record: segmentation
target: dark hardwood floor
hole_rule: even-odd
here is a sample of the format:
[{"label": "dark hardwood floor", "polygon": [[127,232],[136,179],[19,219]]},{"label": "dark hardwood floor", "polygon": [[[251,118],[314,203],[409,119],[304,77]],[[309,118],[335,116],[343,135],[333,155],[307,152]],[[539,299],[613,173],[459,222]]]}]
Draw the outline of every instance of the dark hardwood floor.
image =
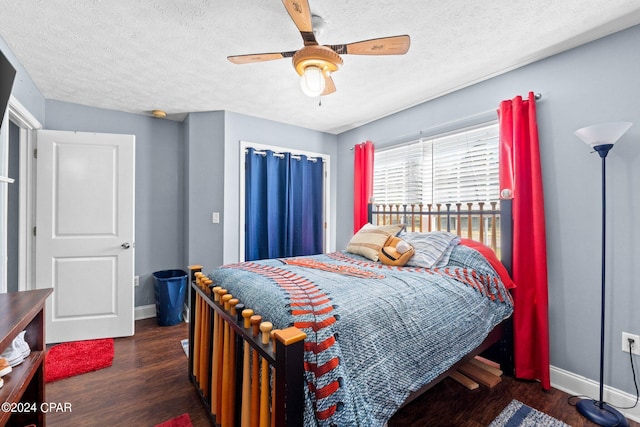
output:
[{"label": "dark hardwood floor", "polygon": [[[187,359],[179,342],[188,336],[188,325],[184,324],[168,327],[158,327],[155,319],[136,321],[136,333],[134,337],[115,339],[115,360],[110,368],[46,384],[46,401],[54,403],[70,403],[72,412],[47,414],[47,424],[52,427],[63,426],[127,426],[150,427],[184,413],[189,413],[194,426],[210,426],[207,413],[187,375]],[[585,421],[567,401],[568,395],[557,390],[543,392],[537,383],[517,381],[505,376],[502,382],[491,390],[485,387],[470,392],[452,380],[447,379],[398,412],[389,423],[389,427],[412,426],[446,426],[479,427],[488,425],[512,399],[517,399],[530,406],[557,418],[574,427],[591,426],[596,425]],[[631,427],[640,427],[640,423],[630,422]]]}]

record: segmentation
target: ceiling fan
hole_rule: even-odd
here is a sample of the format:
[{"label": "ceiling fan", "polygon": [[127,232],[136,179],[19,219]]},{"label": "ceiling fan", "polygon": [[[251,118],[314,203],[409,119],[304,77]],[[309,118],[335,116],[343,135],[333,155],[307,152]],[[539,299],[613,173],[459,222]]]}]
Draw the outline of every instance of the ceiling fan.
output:
[{"label": "ceiling fan", "polygon": [[402,55],[408,51],[410,44],[410,37],[406,35],[379,38],[361,41],[348,44],[332,45],[319,45],[314,35],[312,16],[307,0],[282,0],[283,4],[300,32],[304,42],[304,47],[295,51],[228,56],[229,61],[236,64],[242,64],[267,61],[284,58],[291,58],[296,71],[301,77],[301,88],[304,93],[312,97],[331,94],[336,90],[331,74],[339,69],[343,62],[340,54],[373,55]]}]

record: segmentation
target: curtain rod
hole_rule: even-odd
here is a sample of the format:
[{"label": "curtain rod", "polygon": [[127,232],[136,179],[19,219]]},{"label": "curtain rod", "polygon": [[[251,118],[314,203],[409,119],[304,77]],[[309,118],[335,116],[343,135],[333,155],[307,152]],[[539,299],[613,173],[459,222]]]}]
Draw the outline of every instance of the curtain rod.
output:
[{"label": "curtain rod", "polygon": [[[267,155],[266,151],[264,151],[254,150],[254,154],[265,156]],[[299,155],[297,155],[291,154],[290,158],[300,161],[303,158]],[[280,158],[284,158],[284,154],[275,152],[272,154],[276,157]],[[318,158],[312,157],[307,157],[307,160],[315,163],[316,162],[318,161]],[[247,154],[249,150],[245,150],[245,154]]]},{"label": "curtain rod", "polygon": [[[458,119],[436,125],[426,129],[396,137],[385,139],[387,140],[374,141],[374,143],[388,143],[394,141],[410,141],[414,139],[418,139],[422,137],[426,134],[432,134],[435,129],[449,127],[457,123],[461,123],[496,112],[497,108],[487,110],[477,113]],[[539,100],[543,98],[541,93],[535,93],[534,96],[535,100]],[[349,149],[353,151],[356,146],[361,144],[356,144]]]}]

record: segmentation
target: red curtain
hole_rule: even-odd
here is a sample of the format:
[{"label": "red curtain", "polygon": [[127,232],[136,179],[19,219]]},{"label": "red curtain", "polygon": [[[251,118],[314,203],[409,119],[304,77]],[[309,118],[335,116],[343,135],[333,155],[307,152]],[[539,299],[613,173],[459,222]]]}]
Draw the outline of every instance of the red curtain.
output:
[{"label": "red curtain", "polygon": [[355,146],[354,167],[354,233],[356,233],[361,227],[367,223],[368,217],[367,209],[369,200],[372,196],[373,192],[373,175],[374,153],[374,145],[370,140]]},{"label": "red curtain", "polygon": [[526,101],[519,97],[501,102],[498,113],[500,122],[500,184],[501,194],[508,197],[507,189],[511,191],[514,224],[512,277],[517,287],[513,292],[515,306],[513,319],[514,323],[514,354],[515,374],[517,378],[539,380],[545,390],[550,389],[547,271],[544,205],[536,115],[535,95],[531,91]]}]

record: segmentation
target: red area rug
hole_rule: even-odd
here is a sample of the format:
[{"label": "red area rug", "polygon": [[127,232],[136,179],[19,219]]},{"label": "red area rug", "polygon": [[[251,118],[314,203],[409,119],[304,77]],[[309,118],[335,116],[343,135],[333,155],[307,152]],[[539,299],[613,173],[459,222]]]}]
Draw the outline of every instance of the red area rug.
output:
[{"label": "red area rug", "polygon": [[78,341],[59,344],[53,346],[48,350],[45,360],[45,380],[47,383],[59,380],[73,376],[102,369],[112,365],[114,354],[114,342],[112,338],[94,340]]},{"label": "red area rug", "polygon": [[162,423],[156,425],[155,427],[193,427],[188,412],[177,417]]}]

